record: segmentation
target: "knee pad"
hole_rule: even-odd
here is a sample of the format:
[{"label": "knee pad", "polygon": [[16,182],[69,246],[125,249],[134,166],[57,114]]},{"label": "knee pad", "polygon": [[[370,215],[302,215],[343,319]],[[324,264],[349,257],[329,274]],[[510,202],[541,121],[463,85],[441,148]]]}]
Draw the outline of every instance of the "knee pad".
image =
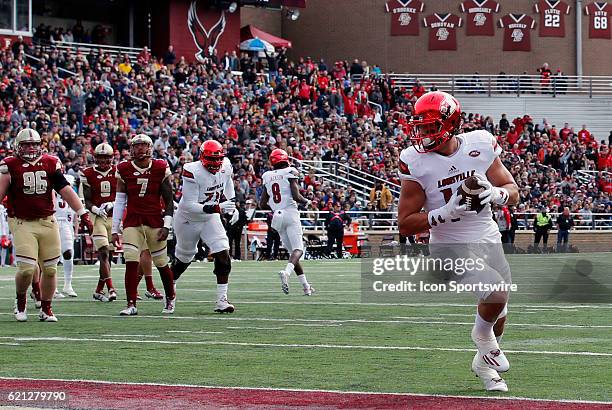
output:
[{"label": "knee pad", "polygon": [[195,255],[193,252],[188,252],[182,249],[177,246],[175,249],[175,258],[179,260],[179,261],[183,263],[188,264],[192,262]]},{"label": "knee pad", "polygon": [[152,252],[151,254],[153,263],[155,267],[160,268],[165,266],[168,265],[169,259],[167,254],[167,250],[165,247],[161,250],[156,252]]},{"label": "knee pad", "polygon": [[140,260],[140,251],[135,247],[131,245],[125,244],[124,245],[124,258],[126,262],[139,262]]},{"label": "knee pad", "polygon": [[213,273],[218,276],[230,275],[231,267],[231,261],[227,252],[222,252],[214,256],[214,268]]},{"label": "knee pad", "polygon": [[57,265],[47,265],[42,268],[42,274],[47,277],[52,278],[56,276],[57,272]]},{"label": "knee pad", "polygon": [[28,277],[32,279],[37,271],[37,266],[35,265],[30,264],[22,262],[17,262],[17,270],[16,274],[20,276],[26,278]]}]

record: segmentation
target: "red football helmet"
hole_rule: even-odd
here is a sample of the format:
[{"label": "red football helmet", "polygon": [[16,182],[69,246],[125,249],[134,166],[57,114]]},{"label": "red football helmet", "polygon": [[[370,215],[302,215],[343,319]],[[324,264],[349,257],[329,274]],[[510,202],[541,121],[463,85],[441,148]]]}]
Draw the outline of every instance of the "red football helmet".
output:
[{"label": "red football helmet", "polygon": [[458,101],[451,95],[447,93],[439,91],[425,93],[416,102],[414,108],[414,114],[409,126],[409,138],[418,152],[429,152],[434,151],[457,133],[461,126],[462,121],[461,114],[461,107]]},{"label": "red football helmet", "polygon": [[213,174],[216,174],[221,168],[223,163],[224,155],[224,150],[222,145],[218,141],[214,140],[208,140],[203,143],[201,149],[200,160],[205,169],[206,169]]},{"label": "red football helmet", "polygon": [[4,249],[6,249],[11,248],[12,244],[11,240],[6,236],[2,236],[0,239],[0,247]]},{"label": "red football helmet", "polygon": [[285,150],[276,148],[272,151],[270,155],[270,160],[273,167],[277,167],[275,166],[285,163],[283,164],[288,164],[289,162],[289,158],[287,153]]}]

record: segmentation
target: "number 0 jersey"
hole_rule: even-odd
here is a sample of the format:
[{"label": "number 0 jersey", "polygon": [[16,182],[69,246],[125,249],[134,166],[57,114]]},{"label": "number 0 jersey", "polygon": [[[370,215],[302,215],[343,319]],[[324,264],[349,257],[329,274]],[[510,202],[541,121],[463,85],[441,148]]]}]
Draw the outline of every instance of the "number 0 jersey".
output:
[{"label": "number 0 jersey", "polygon": [[11,181],[7,193],[7,209],[9,217],[15,217],[20,219],[31,220],[48,217],[54,214],[53,189],[63,188],[66,183],[61,171],[61,165],[58,158],[47,154],[44,154],[35,161],[29,162],[17,157],[8,157],[0,162],[0,173],[10,175]]},{"label": "number 0 jersey", "polygon": [[212,174],[204,167],[200,161],[191,162],[184,165],[182,178],[183,184],[181,201],[179,203],[177,212],[183,215],[188,221],[205,221],[208,215],[203,212],[203,205],[215,206],[219,204],[223,195],[227,201],[235,198],[235,192],[233,182],[233,168],[228,158],[224,158],[221,168],[216,174]]},{"label": "number 0 jersey", "polygon": [[[478,130],[457,136],[460,145],[457,151],[451,156],[444,156],[434,152],[422,153],[417,152],[413,146],[403,150],[400,156],[400,179],[414,181],[422,187],[426,197],[424,207],[427,212],[444,206],[464,180],[475,173],[485,175],[489,168],[502,151],[494,136],[485,130]],[[492,218],[491,209],[488,205],[475,216],[463,217],[455,222],[449,221],[432,225],[430,243],[448,243],[499,242],[500,234],[497,225]]]},{"label": "number 0 jersey", "polygon": [[116,167],[113,165],[110,169],[104,172],[98,169],[94,166],[85,169],[80,172],[80,177],[81,183],[89,188],[91,195],[91,204],[98,207],[107,202],[114,202],[116,194]]},{"label": "number 0 jersey", "polygon": [[161,228],[163,225],[163,213],[161,193],[161,188],[162,184],[171,174],[168,164],[165,160],[156,159],[152,159],[149,166],[145,168],[140,168],[135,165],[133,161],[124,161],[117,165],[116,174],[117,180],[121,180],[125,185],[127,193],[127,211],[123,224],[124,228],[131,227],[137,227],[143,225],[153,228]]},{"label": "number 0 jersey", "polygon": [[265,188],[269,196],[268,204],[273,211],[292,209],[297,210],[297,204],[292,195],[291,190],[291,179],[299,179],[299,173],[293,166],[284,168],[268,171],[263,174],[262,179]]}]

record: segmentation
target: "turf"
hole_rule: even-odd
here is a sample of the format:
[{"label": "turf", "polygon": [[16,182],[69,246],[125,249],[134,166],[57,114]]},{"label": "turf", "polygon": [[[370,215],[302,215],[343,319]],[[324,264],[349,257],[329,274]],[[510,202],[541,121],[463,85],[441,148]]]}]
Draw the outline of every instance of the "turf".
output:
[{"label": "turf", "polygon": [[[403,304],[361,303],[360,261],[307,261],[304,268],[317,293],[311,297],[303,297],[298,280],[291,278],[291,295],[282,294],[276,272],[285,265],[280,262],[242,262],[233,264],[229,297],[238,310],[232,315],[213,314],[215,287],[211,264],[193,264],[179,282],[176,314],[170,317],[161,317],[162,304],[158,301],[140,302],[138,317],[118,317],[124,294],[120,286],[120,301],[105,304],[90,300],[96,282],[97,267],[77,265],[73,284],[79,298],[54,301],[54,310],[60,321],[54,324],[37,322],[32,303],[28,323],[15,323],[12,313],[14,299],[13,268],[2,269],[0,276],[0,377],[27,377],[195,384],[201,385],[325,389],[353,391],[430,393],[460,395],[487,395],[469,368],[474,353],[469,334],[475,308],[470,301],[452,307],[442,299]],[[536,398],[611,401],[612,355],[612,304],[558,303],[544,305],[519,303],[510,306],[509,325],[502,344],[511,362],[511,371],[505,376],[513,396]],[[546,256],[510,257],[512,268],[546,266]],[[113,266],[115,285],[121,285],[123,266]],[[605,355],[580,355],[575,352],[601,353]]]}]

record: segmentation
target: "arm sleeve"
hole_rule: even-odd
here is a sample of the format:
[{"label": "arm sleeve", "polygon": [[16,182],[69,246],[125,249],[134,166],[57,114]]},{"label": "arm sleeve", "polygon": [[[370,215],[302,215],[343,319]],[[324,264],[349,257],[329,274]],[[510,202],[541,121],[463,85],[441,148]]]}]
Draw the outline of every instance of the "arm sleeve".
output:
[{"label": "arm sleeve", "polygon": [[231,172],[229,173],[228,173],[224,189],[224,194],[227,200],[233,200],[235,197],[235,192],[233,180],[233,173]]},{"label": "arm sleeve", "polygon": [[59,193],[59,191],[65,187],[66,186],[70,185],[63,174],[62,174],[61,170],[55,170],[51,175],[50,177],[54,190]]},{"label": "arm sleeve", "polygon": [[199,196],[199,187],[196,181],[190,178],[183,177],[183,182],[181,202],[181,208],[185,209],[189,213],[195,213],[195,214],[203,212],[203,205],[198,202]]},{"label": "arm sleeve", "polygon": [[112,228],[111,233],[119,233],[124,211],[127,204],[127,196],[125,192],[116,192],[115,205],[113,209],[113,213]]}]

